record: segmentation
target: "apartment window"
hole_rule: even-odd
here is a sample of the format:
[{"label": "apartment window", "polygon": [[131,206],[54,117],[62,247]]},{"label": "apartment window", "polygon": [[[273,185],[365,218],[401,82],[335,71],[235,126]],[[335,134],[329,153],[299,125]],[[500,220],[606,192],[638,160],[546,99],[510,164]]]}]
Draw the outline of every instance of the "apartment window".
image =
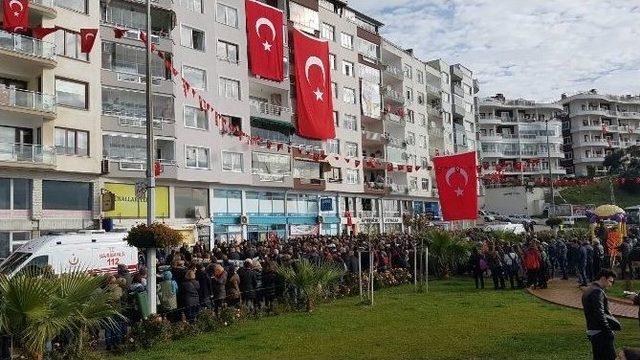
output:
[{"label": "apartment window", "polygon": [[341,33],[341,43],[342,47],[349,49],[353,49],[353,36],[345,33]]},{"label": "apartment window", "polygon": [[202,211],[199,215],[205,218],[209,218],[209,193],[208,189],[188,188],[175,187],[174,191],[175,209],[175,218],[196,218],[196,208],[198,208]]},{"label": "apartment window", "polygon": [[85,182],[57,181],[49,180],[43,180],[42,185],[43,209],[48,210],[64,210],[87,211],[92,210],[92,184]]},{"label": "apartment window", "polygon": [[345,114],[342,119],[343,127],[348,130],[357,131],[357,120],[356,116],[351,115],[347,115]]},{"label": "apartment window", "polygon": [[450,94],[445,92],[441,92],[442,101],[448,103],[450,103],[451,102],[451,98]]},{"label": "apartment window", "polygon": [[184,65],[183,68],[183,77],[190,83],[193,88],[201,90],[205,90],[207,87],[207,75],[205,70],[192,67]]},{"label": "apartment window", "polygon": [[331,88],[333,96],[333,97],[337,99],[338,98],[338,94],[337,83],[333,82],[331,84]]},{"label": "apartment window", "polygon": [[413,89],[409,87],[406,87],[405,90],[405,96],[406,100],[411,101],[413,100]]},{"label": "apartment window", "polygon": [[428,190],[429,188],[429,179],[427,178],[423,178],[421,182],[422,188],[422,190]]},{"label": "apartment window", "polygon": [[424,84],[424,72],[420,70],[416,70],[416,74],[417,82],[420,84]]},{"label": "apartment window", "polygon": [[419,146],[422,148],[427,148],[428,146],[427,139],[425,135],[419,135]]},{"label": "apartment window", "polygon": [[85,131],[61,128],[55,128],[55,146],[56,154],[62,155],[66,155],[89,156],[89,133]]},{"label": "apartment window", "polygon": [[330,66],[332,70],[336,70],[337,68],[336,60],[336,56],[335,55],[330,53],[329,56],[329,60]]},{"label": "apartment window", "polygon": [[56,98],[58,105],[88,110],[88,84],[86,83],[67,79],[55,78]]},{"label": "apartment window", "polygon": [[355,89],[344,87],[343,90],[343,101],[346,103],[355,104],[356,102],[356,94]]},{"label": "apartment window", "polygon": [[241,191],[225,190],[214,190],[213,212],[217,214],[241,214],[242,210],[242,195]]},{"label": "apartment window", "polygon": [[335,27],[331,25],[326,23],[322,23],[321,26],[321,38],[333,41],[335,40]]},{"label": "apartment window", "polygon": [[411,145],[415,145],[415,134],[412,132],[407,132],[407,144]]},{"label": "apartment window", "polygon": [[86,14],[88,13],[88,0],[55,0],[55,5],[59,7],[78,12]]},{"label": "apartment window", "polygon": [[302,30],[309,33],[313,33],[320,30],[320,26],[319,15],[318,11],[309,8],[298,4],[293,2],[289,2],[289,19],[296,24],[300,26]]},{"label": "apartment window", "polygon": [[358,184],[360,183],[359,178],[359,171],[356,169],[347,169],[349,168],[345,169],[345,178],[344,180],[346,184]]},{"label": "apartment window", "polygon": [[252,172],[256,174],[267,175],[274,175],[283,176],[291,173],[291,155],[283,155],[270,153],[266,153],[254,151],[252,154]]},{"label": "apartment window", "polygon": [[341,168],[338,168],[332,167],[330,172],[326,173],[326,177],[327,181],[332,182],[338,182],[342,181],[342,175]]},{"label": "apartment window", "polygon": [[367,60],[371,62],[375,62],[378,58],[378,45],[358,37],[357,39],[358,43],[358,50],[365,58]]},{"label": "apartment window", "polygon": [[54,41],[56,46],[55,50],[57,55],[63,56],[84,61],[88,61],[89,54],[80,52],[80,43],[81,45],[80,33],[65,29],[60,29],[55,32],[55,39]]},{"label": "apartment window", "polygon": [[419,124],[422,126],[426,126],[427,124],[427,120],[425,115],[421,113],[418,114],[420,120]]},{"label": "apartment window", "polygon": [[340,141],[337,139],[326,140],[326,149],[327,153],[332,154],[340,154]]},{"label": "apartment window", "polygon": [[223,151],[222,154],[222,170],[230,172],[243,172],[243,155],[242,153]]},{"label": "apartment window", "polygon": [[333,118],[335,127],[339,127],[339,115],[337,111],[333,111]]},{"label": "apartment window", "polygon": [[201,51],[205,50],[205,32],[182,24],[181,30],[181,42],[182,46]]},{"label": "apartment window", "polygon": [[218,3],[216,9],[216,21],[219,23],[236,28],[238,27],[238,18],[237,9],[220,3]]},{"label": "apartment window", "polygon": [[449,83],[449,74],[445,72],[441,72],[441,82],[446,85],[450,84]]},{"label": "apartment window", "polygon": [[238,45],[224,41],[218,39],[217,46],[217,55],[218,59],[229,62],[234,63],[238,63],[239,59],[238,54]]},{"label": "apartment window", "polygon": [[346,142],[345,144],[346,156],[349,157],[359,157],[358,148],[358,144],[353,142]]},{"label": "apartment window", "polygon": [[7,210],[26,210],[31,208],[31,191],[32,183],[30,179],[4,178],[0,178],[0,209]]},{"label": "apartment window", "polygon": [[232,99],[239,100],[241,99],[240,88],[240,82],[236,80],[220,77],[219,82],[219,96]]},{"label": "apartment window", "polygon": [[354,63],[347,61],[343,61],[343,74],[347,76],[352,77],[354,76]]},{"label": "apartment window", "polygon": [[208,120],[205,112],[198,108],[193,106],[185,105],[184,114],[185,126],[191,128],[195,128],[204,130],[208,130]]},{"label": "apartment window", "polygon": [[186,168],[209,169],[209,148],[191,146],[186,146]]},{"label": "apartment window", "polygon": [[425,98],[424,93],[420,92],[417,92],[417,100],[418,104],[423,105],[425,102]]},{"label": "apartment window", "polygon": [[428,158],[424,157],[419,158],[421,159],[421,166],[426,169],[429,165]]},{"label": "apartment window", "polygon": [[201,13],[203,13],[203,0],[181,0],[180,3],[182,5],[189,10]]},{"label": "apartment window", "polygon": [[417,181],[417,177],[410,177],[409,180],[409,188],[412,190],[417,190],[418,188]]},{"label": "apartment window", "polygon": [[405,120],[409,123],[415,123],[415,119],[414,112],[413,110],[408,110],[406,116],[405,115]]},{"label": "apartment window", "polygon": [[407,64],[403,64],[403,72],[405,77],[409,79],[412,79],[412,68],[411,66]]}]

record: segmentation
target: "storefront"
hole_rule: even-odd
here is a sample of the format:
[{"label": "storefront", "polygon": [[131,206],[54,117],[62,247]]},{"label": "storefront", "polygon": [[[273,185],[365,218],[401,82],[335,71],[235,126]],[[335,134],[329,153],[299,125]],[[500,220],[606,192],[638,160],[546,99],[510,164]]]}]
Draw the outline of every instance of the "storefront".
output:
[{"label": "storefront", "polygon": [[384,221],[384,233],[387,234],[401,234],[403,230],[402,227],[402,219],[398,217],[393,217],[389,218],[385,218]]},{"label": "storefront", "polygon": [[380,234],[380,218],[376,217],[371,217],[369,218],[360,218],[359,233],[374,235]]},{"label": "storefront", "polygon": [[[103,213],[105,218],[118,219],[136,219],[145,218],[147,214],[147,205],[146,196],[141,198],[136,197],[136,192],[135,185],[131,184],[111,183],[105,183],[104,189],[115,195],[114,210]],[[157,186],[155,189],[155,217],[158,219],[167,219],[170,217],[169,196],[169,188],[164,186]]]}]

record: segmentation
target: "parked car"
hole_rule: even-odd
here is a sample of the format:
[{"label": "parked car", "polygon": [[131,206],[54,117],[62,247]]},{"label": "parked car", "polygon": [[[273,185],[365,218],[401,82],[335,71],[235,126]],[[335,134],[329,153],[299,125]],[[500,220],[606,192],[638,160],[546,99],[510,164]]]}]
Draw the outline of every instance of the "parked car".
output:
[{"label": "parked car", "polygon": [[485,231],[493,231],[491,230],[499,231],[512,232],[516,234],[521,234],[526,232],[524,225],[518,223],[518,224],[513,223],[509,223],[507,224],[493,224],[485,226]]},{"label": "parked car", "polygon": [[527,224],[537,225],[537,223],[535,220],[528,216],[523,214],[514,214],[516,215],[511,215],[509,216],[510,222],[524,225]]},{"label": "parked car", "polygon": [[497,221],[500,221],[510,223],[511,221],[509,217],[509,216],[501,214],[497,214],[494,216]]},{"label": "parked car", "polygon": [[478,213],[478,217],[483,219],[486,222],[492,222],[496,220],[495,216],[490,213],[490,212],[482,210],[479,210]]}]

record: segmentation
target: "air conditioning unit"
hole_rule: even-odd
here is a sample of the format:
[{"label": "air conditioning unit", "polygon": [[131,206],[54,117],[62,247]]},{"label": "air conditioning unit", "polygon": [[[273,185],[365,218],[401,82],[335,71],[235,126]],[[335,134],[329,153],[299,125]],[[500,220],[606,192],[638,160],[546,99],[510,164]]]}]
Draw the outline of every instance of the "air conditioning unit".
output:
[{"label": "air conditioning unit", "polygon": [[318,215],[317,219],[317,223],[319,224],[323,224],[324,222],[324,216],[322,215]]},{"label": "air conditioning unit", "polygon": [[240,218],[240,224],[242,225],[246,225],[249,223],[249,219],[248,216],[245,215],[241,215]]}]

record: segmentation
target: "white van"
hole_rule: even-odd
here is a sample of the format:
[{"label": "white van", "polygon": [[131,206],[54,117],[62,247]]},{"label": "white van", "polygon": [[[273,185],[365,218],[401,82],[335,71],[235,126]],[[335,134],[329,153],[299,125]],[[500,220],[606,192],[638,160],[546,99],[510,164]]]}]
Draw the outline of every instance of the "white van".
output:
[{"label": "white van", "polygon": [[128,233],[120,232],[107,233],[103,231],[82,231],[84,232],[43,236],[30,241],[19,248],[0,264],[0,273],[11,277],[26,267],[41,268],[50,265],[54,273],[67,273],[75,270],[86,271],[94,271],[98,273],[115,273],[119,264],[123,264],[131,271],[136,271],[138,259],[138,252],[137,248],[129,246],[124,239]]}]

